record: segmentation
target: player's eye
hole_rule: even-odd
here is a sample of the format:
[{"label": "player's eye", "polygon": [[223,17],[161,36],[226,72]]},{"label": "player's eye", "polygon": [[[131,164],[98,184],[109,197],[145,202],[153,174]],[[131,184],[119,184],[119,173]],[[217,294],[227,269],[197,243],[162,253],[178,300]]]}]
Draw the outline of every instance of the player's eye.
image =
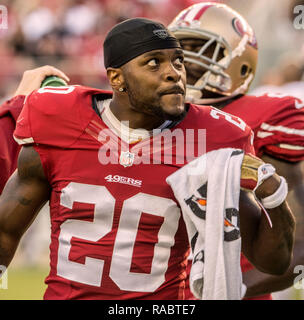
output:
[{"label": "player's eye", "polygon": [[158,59],[154,58],[152,59],[150,59],[147,63],[150,67],[154,67],[158,66],[159,62]]},{"label": "player's eye", "polygon": [[184,61],[184,56],[180,56],[178,57],[174,60],[174,64],[181,67],[183,65]]}]

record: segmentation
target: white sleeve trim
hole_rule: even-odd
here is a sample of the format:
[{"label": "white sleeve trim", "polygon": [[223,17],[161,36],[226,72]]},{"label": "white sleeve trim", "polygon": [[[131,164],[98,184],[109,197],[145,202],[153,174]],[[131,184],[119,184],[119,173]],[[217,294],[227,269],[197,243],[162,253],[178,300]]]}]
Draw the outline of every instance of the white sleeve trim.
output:
[{"label": "white sleeve trim", "polygon": [[257,137],[259,138],[263,138],[274,135],[275,134],[271,132],[267,132],[259,131],[257,133]]},{"label": "white sleeve trim", "polygon": [[34,143],[34,139],[31,137],[27,138],[19,139],[14,136],[13,135],[14,140],[20,145],[22,145]]},{"label": "white sleeve trim", "polygon": [[304,150],[304,147],[303,146],[299,146],[287,144],[278,144],[279,147],[283,149],[296,150]]},{"label": "white sleeve trim", "polygon": [[292,134],[297,135],[304,136],[304,130],[296,129],[283,126],[274,126],[266,123],[262,123],[260,127],[264,130],[267,131],[277,131],[282,132],[288,134]]}]

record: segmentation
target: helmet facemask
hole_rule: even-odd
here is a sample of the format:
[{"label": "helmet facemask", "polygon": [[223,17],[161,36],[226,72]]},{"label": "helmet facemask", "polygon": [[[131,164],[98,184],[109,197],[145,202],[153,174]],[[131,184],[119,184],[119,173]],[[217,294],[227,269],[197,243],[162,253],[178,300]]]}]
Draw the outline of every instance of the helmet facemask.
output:
[{"label": "helmet facemask", "polygon": [[[182,45],[185,57],[185,61],[192,64],[188,66],[186,65],[188,75],[187,88],[187,101],[193,102],[199,104],[208,104],[223,101],[247,92],[249,86],[254,76],[257,58],[257,48],[253,31],[243,18],[227,6],[214,3],[202,3],[190,7],[181,12],[173,21],[169,26],[169,30],[179,39]],[[196,46],[195,41],[197,38],[203,42],[201,47]]]},{"label": "helmet facemask", "polygon": [[[191,92],[191,96],[195,95],[198,99],[202,97],[202,91],[206,89],[209,91],[216,91],[214,90],[225,91],[231,89],[231,80],[229,75],[224,71],[229,65],[232,58],[232,50],[228,43],[223,39],[217,35],[207,31],[201,30],[194,30],[189,28],[189,30],[186,30],[190,37],[203,39],[205,42],[199,50],[198,52],[184,50],[185,61],[202,67],[205,71],[203,71],[202,76],[198,79],[194,85],[187,83],[187,93]],[[212,54],[206,55],[206,51],[212,47]],[[223,52],[226,52],[223,58]]]}]

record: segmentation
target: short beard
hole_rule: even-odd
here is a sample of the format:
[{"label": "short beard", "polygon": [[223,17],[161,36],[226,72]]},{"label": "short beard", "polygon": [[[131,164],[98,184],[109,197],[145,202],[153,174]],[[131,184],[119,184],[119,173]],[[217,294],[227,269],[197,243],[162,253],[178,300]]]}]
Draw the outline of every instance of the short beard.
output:
[{"label": "short beard", "polygon": [[168,120],[176,122],[181,122],[179,121],[183,120],[187,113],[186,108],[182,113],[178,114],[171,114],[164,112],[164,111],[159,104],[152,104],[154,103],[148,104],[139,100],[128,84],[126,81],[125,86],[127,91],[130,103],[132,106],[136,106],[136,111],[144,113],[150,115],[164,122],[164,121]]}]

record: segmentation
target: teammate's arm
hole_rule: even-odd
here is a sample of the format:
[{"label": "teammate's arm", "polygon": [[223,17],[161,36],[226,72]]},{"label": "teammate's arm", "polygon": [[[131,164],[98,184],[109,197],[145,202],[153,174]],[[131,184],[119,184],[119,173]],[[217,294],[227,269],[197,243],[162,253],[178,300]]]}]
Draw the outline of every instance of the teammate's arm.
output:
[{"label": "teammate's arm", "polygon": [[57,76],[63,79],[67,82],[69,82],[69,78],[60,70],[52,66],[47,65],[41,67],[30,70],[28,70],[24,72],[20,83],[15,93],[14,92],[14,96],[23,95],[28,95],[33,91],[40,88],[41,84],[45,78],[45,77],[50,76]]},{"label": "teammate's arm", "polygon": [[[272,209],[266,209],[272,223],[271,227],[266,215],[262,211],[255,200],[252,193],[241,190],[240,199],[240,219],[242,242],[242,251],[251,263],[262,272],[278,275],[283,274],[289,266],[291,259],[294,240],[295,222],[293,215],[286,201],[285,201],[278,206]],[[256,189],[255,193],[258,199],[263,199],[273,194],[278,188],[280,184],[280,177],[275,174],[267,179]]]},{"label": "teammate's arm", "polygon": [[49,198],[50,192],[50,187],[44,174],[40,158],[37,152],[30,146],[22,147],[18,160],[18,168],[8,181],[0,198],[0,265],[8,266],[12,259],[22,236],[30,225],[41,208]]},{"label": "teammate's arm", "polygon": [[292,260],[288,269],[282,276],[278,277],[263,273],[255,269],[249,271],[243,274],[243,278],[244,282],[247,286],[247,290],[246,297],[255,296],[282,290],[292,286],[294,279],[297,274],[294,273],[295,266],[300,265],[304,265],[304,196],[303,198],[304,190],[304,162],[302,161],[296,163],[292,163],[279,160],[265,154],[262,158],[265,161],[274,165],[278,173],[286,178],[289,188],[289,192],[287,200],[296,218],[296,225],[295,240]]}]

